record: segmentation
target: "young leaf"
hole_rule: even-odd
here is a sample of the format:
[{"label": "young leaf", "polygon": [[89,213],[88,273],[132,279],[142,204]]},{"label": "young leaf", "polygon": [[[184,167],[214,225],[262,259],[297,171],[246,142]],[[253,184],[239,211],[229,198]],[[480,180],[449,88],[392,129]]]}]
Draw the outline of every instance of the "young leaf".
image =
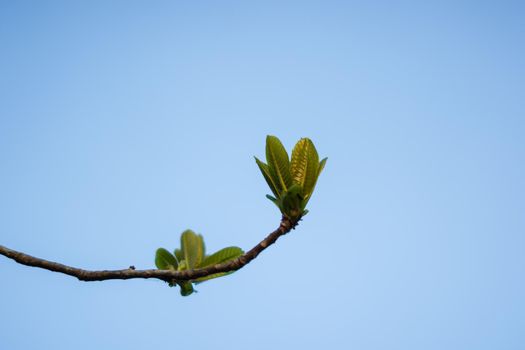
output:
[{"label": "young leaf", "polygon": [[273,202],[276,203],[278,201],[277,198],[274,197],[270,195],[266,195],[266,199],[267,198]]},{"label": "young leaf", "polygon": [[327,158],[324,158],[319,164],[317,172],[317,175],[313,184],[310,194],[305,197],[304,207],[307,203],[311,197],[312,194],[314,189],[315,189],[316,183],[322,171],[323,170],[327,160]]},{"label": "young leaf", "polygon": [[177,260],[175,258],[170,252],[163,248],[160,248],[156,250],[155,263],[158,269],[165,270],[172,269],[176,270],[178,266]]},{"label": "young leaf", "polygon": [[277,196],[293,184],[290,173],[290,162],[285,148],[277,137],[268,135],[266,141],[266,156],[270,174],[273,181],[276,185],[278,192]]},{"label": "young leaf", "polygon": [[326,164],[327,158],[322,159],[319,165],[318,172],[318,178],[324,168],[325,164]]},{"label": "young leaf", "polygon": [[201,267],[205,267],[229,261],[235,259],[240,256],[244,255],[244,251],[238,247],[227,247],[220,250],[213,254],[206,257],[202,262]]},{"label": "young leaf", "polygon": [[293,182],[298,185],[303,187],[307,175],[308,157],[308,153],[311,142],[308,138],[303,138],[297,142],[292,152],[290,170]]},{"label": "young leaf", "polygon": [[174,255],[180,265],[180,263],[183,259],[184,261],[184,255],[181,249],[175,249],[174,251]]},{"label": "young leaf", "polygon": [[193,269],[200,265],[203,259],[205,252],[204,242],[202,235],[198,235],[191,230],[187,230],[182,233],[181,238],[181,249],[188,267],[188,269]]},{"label": "young leaf", "polygon": [[182,296],[187,296],[191,295],[194,291],[193,287],[191,282],[187,281],[184,281],[179,284],[181,289],[180,292]]},{"label": "young leaf", "polygon": [[182,271],[190,269],[187,264],[186,260],[183,259],[179,261],[178,271]]},{"label": "young leaf", "polygon": [[318,153],[313,143],[308,139],[309,145],[307,155],[308,159],[307,160],[307,164],[306,174],[304,182],[303,191],[306,199],[309,199],[312,194],[318,177],[319,159]]},{"label": "young leaf", "polygon": [[203,260],[206,255],[205,243],[204,242],[203,236],[199,234],[197,237],[198,237],[199,243],[199,247],[197,259],[195,267],[199,267]]},{"label": "young leaf", "polygon": [[302,190],[299,185],[293,185],[285,194],[282,199],[282,213],[291,218],[295,218],[302,215],[303,208],[302,203],[304,199],[301,194]]},{"label": "young leaf", "polygon": [[281,199],[278,199],[271,196],[270,195],[266,195],[266,199],[267,198],[274,203],[281,211]]},{"label": "young leaf", "polygon": [[273,194],[278,197],[279,195],[276,185],[273,181],[270,172],[268,165],[259,160],[257,157],[254,157],[259,168],[262,174],[270,188]]},{"label": "young leaf", "polygon": [[218,273],[210,275],[193,280],[194,283],[198,284],[206,281],[212,279],[228,275],[233,273],[235,271],[232,271],[228,272]]}]

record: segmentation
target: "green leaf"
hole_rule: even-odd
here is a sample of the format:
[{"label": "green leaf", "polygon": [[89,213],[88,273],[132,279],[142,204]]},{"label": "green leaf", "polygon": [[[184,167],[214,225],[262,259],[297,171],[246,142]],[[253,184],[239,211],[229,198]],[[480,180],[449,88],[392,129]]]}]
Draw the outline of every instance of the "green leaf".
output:
[{"label": "green leaf", "polygon": [[316,183],[322,171],[323,170],[327,160],[327,158],[324,158],[319,164],[317,172],[317,175],[313,184],[313,186],[309,195],[305,197],[304,206],[302,207],[305,207],[307,203],[310,199],[314,189],[315,189]]},{"label": "green leaf", "polygon": [[277,198],[274,197],[270,195],[266,195],[266,199],[267,198],[273,202],[276,203],[278,201]]},{"label": "green leaf", "polygon": [[266,164],[261,161],[256,157],[254,157],[259,168],[262,174],[270,188],[272,192],[275,196],[279,197],[279,191],[278,191],[275,183],[274,183],[270,173],[270,170],[267,164]]},{"label": "green leaf", "polygon": [[269,195],[266,195],[266,199],[267,198],[271,201],[278,207],[280,207],[280,202],[281,200]]},{"label": "green leaf", "polygon": [[201,267],[204,267],[214,265],[232,260],[241,256],[245,253],[241,248],[232,246],[233,247],[227,247],[220,250],[211,255],[207,256],[202,262]]},{"label": "green leaf", "polygon": [[231,272],[226,272],[218,273],[210,275],[193,280],[194,283],[198,284],[206,281],[212,279],[224,276],[231,274],[236,271],[229,271]]},{"label": "green leaf", "polygon": [[269,195],[266,195],[266,199],[267,198],[271,201],[280,209],[281,209],[281,199],[278,199],[273,197]]},{"label": "green leaf", "polygon": [[308,159],[307,160],[307,165],[306,174],[303,187],[303,191],[306,201],[310,198],[313,192],[319,173],[318,174],[319,164],[319,158],[318,153],[313,143],[308,138],[309,145],[307,155]]},{"label": "green leaf", "polygon": [[180,263],[183,259],[184,261],[184,255],[181,249],[175,249],[174,251],[174,255],[180,265]]},{"label": "green leaf", "polygon": [[188,265],[185,259],[183,259],[179,261],[178,271],[182,271],[187,270],[189,269]]},{"label": "green leaf", "polygon": [[191,230],[187,230],[182,233],[181,238],[181,249],[183,253],[184,259],[187,263],[188,269],[194,269],[200,265],[204,257],[205,252],[205,248],[203,239],[202,235],[198,235]]},{"label": "green leaf", "polygon": [[198,237],[199,241],[199,246],[196,264],[195,267],[199,267],[203,260],[206,255],[205,243],[204,242],[203,236],[199,234],[197,237]]},{"label": "green leaf", "polygon": [[176,270],[178,266],[177,260],[175,258],[170,252],[163,248],[159,248],[156,252],[155,259],[155,263],[158,269],[164,270],[168,270],[172,269]]},{"label": "green leaf", "polygon": [[283,213],[290,218],[296,218],[302,215],[303,209],[303,204],[302,190],[299,185],[293,185],[285,194],[282,199],[282,207],[281,209]]},{"label": "green leaf", "polygon": [[329,158],[325,158],[322,160],[321,161],[319,165],[318,172],[318,178],[324,168],[327,160]]},{"label": "green leaf", "polygon": [[182,296],[187,296],[191,295],[194,291],[192,283],[188,281],[183,282],[179,283],[181,289],[180,292]]},{"label": "green leaf", "polygon": [[277,137],[268,135],[266,141],[266,156],[270,174],[273,181],[276,185],[276,188],[279,194],[288,189],[293,184],[292,181],[290,171],[290,163],[287,151]]},{"label": "green leaf", "polygon": [[298,185],[303,187],[307,176],[308,158],[308,153],[311,146],[311,141],[306,138],[301,138],[296,144],[292,152],[290,170],[293,182]]},{"label": "green leaf", "polygon": [[[215,265],[220,263],[224,263],[235,259],[243,255],[244,251],[238,247],[226,247],[209,256],[205,258],[201,266],[202,267],[210,266]],[[229,272],[225,272],[214,274],[199,278],[194,280],[195,283],[200,283],[212,279],[228,275],[235,271],[231,271]]]}]

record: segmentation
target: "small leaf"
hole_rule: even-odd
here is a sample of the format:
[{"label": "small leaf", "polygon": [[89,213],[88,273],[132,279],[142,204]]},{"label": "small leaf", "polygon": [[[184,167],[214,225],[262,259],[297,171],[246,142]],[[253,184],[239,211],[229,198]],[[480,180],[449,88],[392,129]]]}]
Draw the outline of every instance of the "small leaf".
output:
[{"label": "small leaf", "polygon": [[204,240],[202,235],[198,235],[199,243],[199,247],[197,259],[195,267],[198,267],[202,262],[205,256],[205,245]]},{"label": "small leaf", "polygon": [[327,160],[329,158],[325,158],[322,160],[321,161],[319,165],[318,172],[318,178],[324,168]]},{"label": "small leaf", "polygon": [[181,261],[184,260],[184,255],[181,249],[175,249],[174,251],[174,255],[177,260],[179,263],[179,265]]},{"label": "small leaf", "polygon": [[188,269],[193,269],[200,265],[203,259],[205,252],[204,242],[202,235],[198,235],[191,230],[187,230],[182,233],[181,238],[181,249],[188,267]]},{"label": "small leaf", "polygon": [[259,160],[257,157],[254,157],[259,168],[262,174],[270,188],[273,194],[278,197],[279,196],[279,192],[277,189],[276,185],[273,181],[270,172],[268,165]]},{"label": "small leaf", "polygon": [[179,261],[179,263],[178,270],[181,271],[188,270],[189,268],[187,263],[185,259],[183,259]]},{"label": "small leaf", "polygon": [[296,144],[293,149],[291,158],[290,169],[291,175],[294,183],[303,186],[307,175],[308,157],[308,153],[311,142],[308,138],[301,138]]},{"label": "small leaf", "polygon": [[207,256],[203,261],[200,267],[204,267],[214,265],[225,262],[235,259],[244,254],[244,252],[240,247],[227,247],[220,250],[211,255]]},{"label": "small leaf", "polygon": [[282,199],[282,210],[283,214],[284,214],[290,218],[296,218],[302,215],[303,208],[302,204],[304,199],[301,194],[302,192],[301,186],[297,185],[293,185],[285,194]]},{"label": "small leaf", "polygon": [[226,272],[218,273],[210,275],[193,280],[194,283],[198,284],[206,281],[212,279],[224,276],[231,274],[236,271],[229,271],[231,272]]},{"label": "small leaf", "polygon": [[269,195],[266,195],[266,199],[267,198],[271,201],[280,209],[281,209],[281,199],[278,199],[273,197]]},{"label": "small leaf", "polygon": [[277,198],[284,191],[288,189],[292,184],[292,181],[290,171],[290,163],[288,155],[285,148],[277,137],[268,135],[266,141],[266,156],[270,174],[272,179],[276,186],[278,193]]},{"label": "small leaf", "polygon": [[317,172],[317,175],[313,184],[313,186],[309,195],[305,197],[305,200],[303,204],[303,208],[305,207],[307,203],[310,199],[314,189],[315,189],[316,183],[322,171],[323,170],[327,160],[327,158],[324,158],[319,164]]},{"label": "small leaf", "polygon": [[[209,256],[207,256],[203,262],[201,267],[209,266],[227,262],[235,259],[243,255],[244,251],[238,247],[226,247]],[[233,271],[218,273],[202,277],[194,280],[195,283],[201,283],[208,280],[228,275],[235,271]]]},{"label": "small leaf", "polygon": [[156,250],[155,263],[158,269],[165,270],[173,269],[176,270],[178,266],[177,260],[175,258],[170,252],[163,248],[160,248]]},{"label": "small leaf", "polygon": [[182,296],[187,296],[191,295],[194,291],[193,287],[191,282],[187,281],[185,281],[180,283],[179,284],[181,289],[180,292]]},{"label": "small leaf", "polygon": [[278,200],[274,197],[270,195],[266,195],[266,199],[267,198],[273,202],[276,203]]},{"label": "small leaf", "polygon": [[318,177],[319,159],[318,153],[313,143],[308,139],[309,146],[307,156],[308,156],[306,174],[303,189],[305,197],[308,200],[311,196],[315,187],[316,182]]}]

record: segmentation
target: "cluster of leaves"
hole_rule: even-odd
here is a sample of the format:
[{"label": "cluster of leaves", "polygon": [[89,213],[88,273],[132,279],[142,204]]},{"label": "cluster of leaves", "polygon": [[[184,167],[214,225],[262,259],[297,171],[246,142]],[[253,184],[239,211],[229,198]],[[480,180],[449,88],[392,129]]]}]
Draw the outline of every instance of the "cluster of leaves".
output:
[{"label": "cluster of leaves", "polygon": [[306,206],[313,193],[317,180],[325,165],[327,157],[320,161],[317,151],[312,141],[307,138],[300,139],[296,144],[292,152],[290,161],[287,151],[277,137],[268,135],[266,141],[266,155],[267,165],[255,157],[256,162],[260,169],[274,196],[266,195],[280,209],[281,213],[291,219],[295,220],[307,214]]},{"label": "cluster of leaves", "polygon": [[[226,247],[210,255],[205,255],[205,245],[202,235],[196,233],[190,230],[185,230],[180,237],[181,245],[181,249],[175,249],[173,254],[164,248],[160,248],[156,251],[155,262],[158,269],[180,271],[198,269],[226,262],[237,258],[245,253],[240,247]],[[193,280],[170,283],[170,286],[179,285],[181,289],[180,291],[182,296],[188,296],[194,292],[193,283],[200,283],[208,280],[226,275],[232,272],[227,272],[223,273],[218,273]]]},{"label": "cluster of leaves", "polygon": [[[310,139],[304,137],[298,141],[294,148],[290,159],[286,150],[278,138],[274,136],[267,136],[266,143],[266,156],[267,164],[254,157],[274,196],[266,195],[270,200],[277,205],[283,215],[294,221],[307,214],[306,206],[313,193],[317,180],[325,165],[327,157],[320,161],[316,148]],[[181,248],[174,250],[173,254],[164,248],[160,248],[156,251],[155,262],[157,269],[179,271],[199,269],[233,260],[245,253],[240,247],[230,247],[224,248],[210,255],[205,255],[205,244],[202,236],[190,230],[185,230],[181,236]],[[170,286],[180,285],[181,295],[188,296],[194,292],[193,284],[201,283],[207,280],[223,276],[232,273],[233,272],[218,273],[188,281],[173,281]]]}]

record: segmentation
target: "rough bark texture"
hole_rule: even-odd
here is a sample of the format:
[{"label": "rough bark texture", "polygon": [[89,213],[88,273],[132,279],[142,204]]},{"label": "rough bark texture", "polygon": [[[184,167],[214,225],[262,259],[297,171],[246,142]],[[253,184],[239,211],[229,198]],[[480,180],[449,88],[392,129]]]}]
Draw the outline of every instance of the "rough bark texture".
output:
[{"label": "rough bark texture", "polygon": [[31,255],[16,251],[0,245],[0,254],[12,259],[21,264],[34,267],[37,267],[73,276],[82,281],[100,281],[113,279],[154,278],[169,282],[193,280],[194,279],[218,273],[238,270],[253,260],[265,249],[272,244],[281,236],[286,234],[297,225],[299,220],[292,221],[283,216],[279,227],[254,247],[243,255],[234,260],[200,269],[181,271],[174,271],[153,269],[145,270],[136,270],[132,265],[130,268],[121,270],[102,270],[96,271],[77,268],[31,256]]}]

